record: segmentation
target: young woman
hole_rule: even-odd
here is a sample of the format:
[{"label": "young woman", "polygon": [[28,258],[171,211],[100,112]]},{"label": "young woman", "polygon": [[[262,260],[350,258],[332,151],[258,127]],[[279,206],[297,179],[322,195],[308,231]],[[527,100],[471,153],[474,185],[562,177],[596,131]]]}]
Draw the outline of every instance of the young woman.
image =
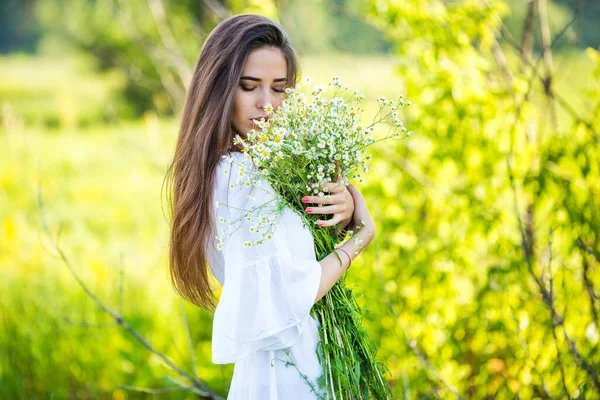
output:
[{"label": "young woman", "polygon": [[[300,216],[286,208],[271,239],[258,246],[245,246],[254,239],[247,226],[239,226],[220,250],[215,243],[221,217],[230,220],[243,216],[244,211],[268,201],[273,194],[266,182],[241,189],[230,187],[245,172],[254,168],[233,144],[235,134],[245,135],[253,126],[253,120],[265,116],[263,106],[269,102],[276,109],[285,97],[285,87],[294,87],[297,80],[297,60],[282,27],[264,16],[245,14],[230,17],[219,24],[205,40],[197,62],[183,112],[181,127],[169,175],[172,216],[170,252],[170,271],[173,284],[178,294],[202,308],[212,311],[217,301],[209,282],[208,267],[223,287],[214,316],[212,346],[212,362],[220,364],[235,363],[228,399],[260,400],[271,399],[310,399],[325,396],[318,388],[316,380],[323,372],[318,359],[318,332],[320,325],[309,313],[313,304],[322,298],[349,266],[353,258],[370,243],[374,235],[374,225],[362,195],[351,185],[327,184],[332,194],[330,199],[299,194],[308,205],[324,204],[313,208],[315,213],[333,215],[321,225],[337,226],[339,230],[363,220],[366,226],[357,233],[362,240],[362,248],[350,240],[320,261],[316,261],[312,234],[303,225]],[[231,161],[221,156],[231,155]]]}]

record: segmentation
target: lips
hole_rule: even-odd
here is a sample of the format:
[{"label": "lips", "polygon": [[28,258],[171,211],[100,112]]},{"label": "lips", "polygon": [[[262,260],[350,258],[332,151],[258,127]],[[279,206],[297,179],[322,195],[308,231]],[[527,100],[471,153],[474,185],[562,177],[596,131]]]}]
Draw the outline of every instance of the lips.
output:
[{"label": "lips", "polygon": [[268,116],[260,116],[258,117],[250,118],[250,121],[255,120],[261,120],[259,119],[264,118],[266,121],[270,119],[269,118]]}]

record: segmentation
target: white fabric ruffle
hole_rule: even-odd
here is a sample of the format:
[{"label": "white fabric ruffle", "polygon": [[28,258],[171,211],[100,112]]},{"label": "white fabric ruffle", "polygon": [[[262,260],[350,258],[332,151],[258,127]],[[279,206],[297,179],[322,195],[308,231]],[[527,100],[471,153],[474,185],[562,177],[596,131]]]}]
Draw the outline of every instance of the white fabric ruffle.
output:
[{"label": "white fabric ruffle", "polygon": [[274,194],[267,182],[262,179],[259,184],[241,187],[237,185],[240,175],[256,171],[254,165],[240,153],[230,153],[235,162],[222,159],[216,171],[215,200],[223,204],[215,209],[217,235],[225,223],[219,222],[220,216],[227,221],[242,220],[219,252],[214,241],[207,254],[209,264],[214,274],[224,287],[214,314],[212,344],[212,362],[218,364],[234,363],[258,351],[269,351],[287,348],[297,343],[308,325],[314,326],[310,311],[317,295],[321,278],[321,265],[316,259],[312,235],[299,216],[287,207],[283,212],[270,239],[259,245],[247,247],[243,243],[257,239],[257,233],[250,230],[254,222],[243,218],[250,209],[259,205],[274,202]]}]

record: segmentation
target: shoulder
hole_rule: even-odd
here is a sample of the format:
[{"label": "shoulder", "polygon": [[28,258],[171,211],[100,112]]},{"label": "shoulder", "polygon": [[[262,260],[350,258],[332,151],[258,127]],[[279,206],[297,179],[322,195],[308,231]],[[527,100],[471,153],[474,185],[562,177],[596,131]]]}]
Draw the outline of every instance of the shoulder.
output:
[{"label": "shoulder", "polygon": [[261,187],[265,184],[261,178],[259,173],[251,158],[244,153],[234,152],[229,152],[221,157],[217,166],[215,173],[215,183],[219,197],[227,196],[230,200],[232,196],[238,200],[252,198],[256,190],[256,186]]},{"label": "shoulder", "polygon": [[240,202],[246,204],[250,199],[252,203],[260,204],[271,203],[275,200],[276,195],[267,179],[254,163],[251,157],[245,153],[233,152],[229,152],[223,156],[219,162],[216,172],[216,186],[221,197],[228,197],[229,203]]},{"label": "shoulder", "polygon": [[228,175],[234,172],[239,172],[239,170],[246,171],[254,170],[254,164],[250,158],[246,155],[242,153],[238,152],[229,152],[221,157],[217,166],[217,171],[221,173],[221,175]]},{"label": "shoulder", "polygon": [[239,169],[239,164],[242,160],[238,153],[230,152],[220,157],[218,162],[215,173],[215,182],[217,186],[222,186],[226,184],[231,181],[231,176],[236,176]]}]

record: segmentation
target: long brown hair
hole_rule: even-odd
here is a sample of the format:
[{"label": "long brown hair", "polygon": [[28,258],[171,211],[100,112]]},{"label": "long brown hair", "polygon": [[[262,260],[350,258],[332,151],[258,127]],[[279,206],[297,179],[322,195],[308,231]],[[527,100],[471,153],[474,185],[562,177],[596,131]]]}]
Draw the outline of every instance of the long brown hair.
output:
[{"label": "long brown hair", "polygon": [[171,281],[176,292],[185,299],[204,309],[213,310],[217,299],[210,287],[206,254],[214,233],[214,213],[213,186],[215,182],[215,172],[221,156],[232,150],[238,150],[233,145],[234,132],[231,124],[234,96],[246,59],[251,51],[268,46],[280,48],[287,62],[287,86],[295,86],[297,81],[298,63],[285,30],[278,24],[263,15],[241,14],[227,18],[215,27],[203,43],[184,106],[180,129],[173,160],[166,175],[171,216],[169,267]]}]

